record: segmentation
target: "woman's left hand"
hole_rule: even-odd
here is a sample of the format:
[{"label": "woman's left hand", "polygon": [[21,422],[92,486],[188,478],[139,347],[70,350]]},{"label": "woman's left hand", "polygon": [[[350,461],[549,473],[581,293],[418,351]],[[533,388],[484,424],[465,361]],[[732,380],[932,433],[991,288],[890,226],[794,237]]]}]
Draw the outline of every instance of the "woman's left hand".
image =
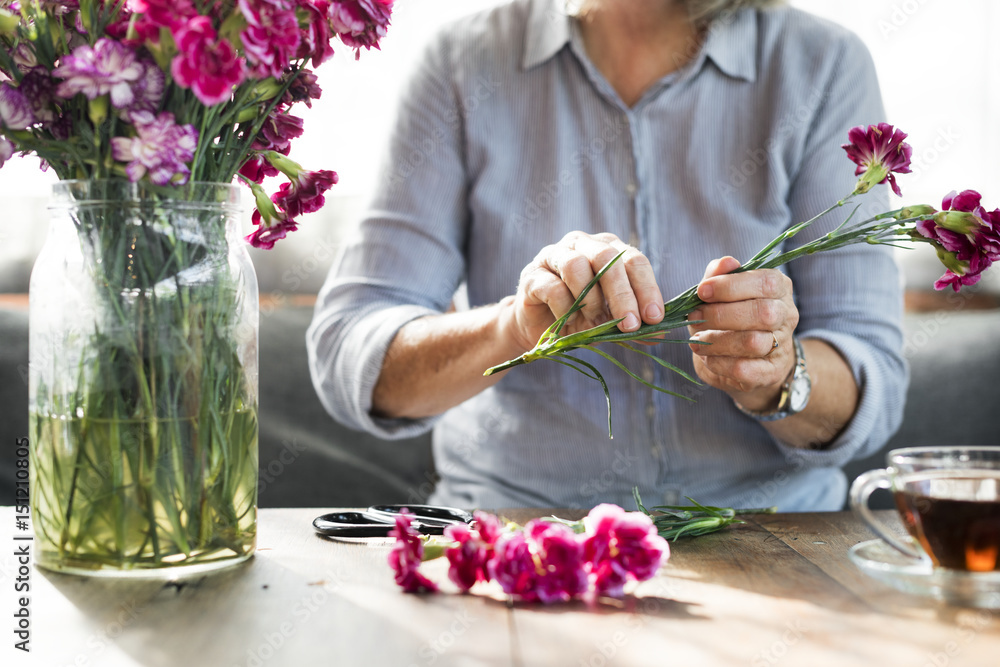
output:
[{"label": "woman's left hand", "polygon": [[798,323],[799,315],[793,300],[792,280],[776,269],[763,269],[731,274],[741,264],[731,256],[710,262],[698,289],[698,296],[706,303],[688,316],[690,320],[705,320],[701,323],[689,326],[691,338],[711,345],[691,344],[696,374],[709,385],[727,392],[739,405],[748,410],[765,411],[776,408],[782,386],[792,371],[796,362],[792,337]]}]

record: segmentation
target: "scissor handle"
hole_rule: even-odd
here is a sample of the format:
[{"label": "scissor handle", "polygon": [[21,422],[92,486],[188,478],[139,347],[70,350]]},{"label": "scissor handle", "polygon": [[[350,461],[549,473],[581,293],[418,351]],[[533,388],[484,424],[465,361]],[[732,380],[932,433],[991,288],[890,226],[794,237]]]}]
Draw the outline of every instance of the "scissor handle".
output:
[{"label": "scissor handle", "polygon": [[457,523],[473,523],[474,517],[469,512],[456,508],[442,506],[424,505],[388,504],[390,505],[374,505],[368,508],[366,513],[389,522],[394,522],[397,515],[401,513],[404,509],[413,514],[416,521],[425,526],[437,526],[444,527]]},{"label": "scissor handle", "polygon": [[317,533],[328,536],[343,537],[388,537],[388,532],[394,528],[392,524],[381,522],[360,512],[334,512],[317,517],[313,522],[313,526]]}]

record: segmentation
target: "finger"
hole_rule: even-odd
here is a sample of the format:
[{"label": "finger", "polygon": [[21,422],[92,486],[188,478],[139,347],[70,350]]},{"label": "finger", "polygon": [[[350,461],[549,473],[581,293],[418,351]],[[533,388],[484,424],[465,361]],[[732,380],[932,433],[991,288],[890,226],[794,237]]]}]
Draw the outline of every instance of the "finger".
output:
[{"label": "finger", "polygon": [[707,265],[703,278],[703,281],[713,277],[729,273],[740,267],[740,262],[731,256],[726,256],[712,261]]},{"label": "finger", "polygon": [[773,331],[787,329],[794,329],[796,322],[791,309],[786,301],[774,299],[753,299],[745,301],[739,301],[731,303],[723,303],[703,304],[689,315],[690,320],[704,320],[699,324],[690,325],[690,331],[695,332],[712,330],[747,331]]},{"label": "finger", "polygon": [[718,357],[700,357],[702,364],[715,378],[716,383],[725,385],[731,389],[743,392],[749,392],[766,387],[771,388],[784,382],[787,372],[783,365],[775,363],[769,358],[761,359],[753,359],[722,356]]},{"label": "finger", "polygon": [[713,276],[705,279],[699,284],[698,295],[704,302],[729,302],[753,299],[781,299],[792,294],[792,280],[776,269],[763,269],[734,274]]},{"label": "finger", "polygon": [[519,290],[524,294],[524,302],[527,307],[546,306],[551,313],[553,321],[569,310],[576,298],[562,279],[551,271],[541,266],[536,265],[526,269],[522,274]]},{"label": "finger", "polygon": [[[592,261],[585,251],[578,248],[573,249],[559,245],[551,247],[545,258],[545,266],[566,285],[573,298],[565,309],[559,313],[560,316],[567,311],[574,301],[583,291],[601,267],[594,268]],[[609,315],[601,285],[595,285],[584,299],[580,313],[583,319],[590,323],[597,324],[608,320]],[[582,243],[578,238],[576,244]]]},{"label": "finger", "polygon": [[622,331],[631,331],[637,329],[641,324],[639,313],[639,305],[629,275],[627,265],[639,251],[620,242],[617,238],[609,239],[610,243],[591,237],[577,240],[575,248],[591,258],[592,268],[596,273],[621,252],[625,253],[616,263],[609,268],[601,278],[600,285],[611,319],[624,318],[618,325]]},{"label": "finger", "polygon": [[693,353],[703,357],[769,358],[775,355],[777,350],[774,344],[778,336],[770,331],[728,331],[708,330],[694,333],[692,339],[709,345],[690,344]]}]

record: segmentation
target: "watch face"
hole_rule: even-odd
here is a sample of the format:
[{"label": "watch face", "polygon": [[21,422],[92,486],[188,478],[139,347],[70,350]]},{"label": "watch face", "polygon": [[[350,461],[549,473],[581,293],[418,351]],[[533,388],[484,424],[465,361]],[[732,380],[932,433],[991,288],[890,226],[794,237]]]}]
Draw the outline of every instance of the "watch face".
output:
[{"label": "watch face", "polygon": [[807,376],[794,377],[790,387],[789,406],[789,412],[796,413],[804,409],[809,399],[811,386],[811,382]]}]

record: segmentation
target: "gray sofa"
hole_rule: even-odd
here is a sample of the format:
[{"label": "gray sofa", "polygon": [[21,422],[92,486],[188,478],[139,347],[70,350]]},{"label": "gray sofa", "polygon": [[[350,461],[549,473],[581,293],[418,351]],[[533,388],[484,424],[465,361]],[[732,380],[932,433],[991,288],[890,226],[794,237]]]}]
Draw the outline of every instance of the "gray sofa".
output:
[{"label": "gray sofa", "polygon": [[[379,502],[416,502],[424,499],[433,487],[434,473],[428,437],[389,442],[343,428],[330,419],[315,396],[308,376],[303,335],[313,312],[309,306],[287,306],[268,311],[261,319],[260,362],[260,502],[262,506],[359,506]],[[906,322],[906,353],[913,371],[903,426],[886,447],[957,444],[1000,444],[1000,309],[980,311],[960,310],[908,315]],[[15,440],[27,434],[27,310],[17,306],[0,306],[0,496],[6,504],[13,499],[13,461]],[[883,452],[851,463],[845,468],[851,477],[864,470],[883,466]],[[884,506],[889,500],[883,496],[875,501]]]}]

